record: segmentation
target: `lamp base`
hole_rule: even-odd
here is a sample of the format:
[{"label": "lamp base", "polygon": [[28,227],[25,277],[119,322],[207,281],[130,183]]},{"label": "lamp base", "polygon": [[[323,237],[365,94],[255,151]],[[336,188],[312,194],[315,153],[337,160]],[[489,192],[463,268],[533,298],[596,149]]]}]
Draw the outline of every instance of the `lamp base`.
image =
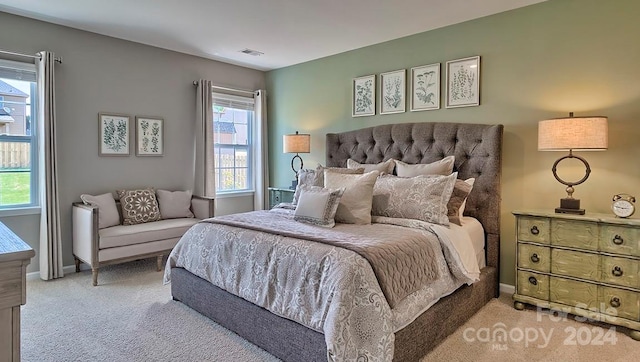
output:
[{"label": "lamp base", "polygon": [[297,180],[292,180],[291,187],[290,185],[289,189],[294,190],[297,188],[298,182]]},{"label": "lamp base", "polygon": [[560,200],[560,207],[556,208],[555,211],[557,213],[566,213],[584,215],[586,210],[580,208],[580,200],[572,198],[564,198]]}]

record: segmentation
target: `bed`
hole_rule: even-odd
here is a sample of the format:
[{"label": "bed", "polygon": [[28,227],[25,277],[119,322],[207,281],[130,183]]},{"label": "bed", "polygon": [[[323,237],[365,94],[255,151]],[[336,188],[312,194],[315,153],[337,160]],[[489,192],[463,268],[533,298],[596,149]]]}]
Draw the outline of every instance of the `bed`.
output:
[{"label": "bed", "polygon": [[[391,346],[393,361],[417,361],[454,331],[499,293],[500,201],[501,153],[503,126],[459,123],[423,123],[385,125],[326,135],[326,167],[345,167],[348,159],[364,164],[376,164],[392,158],[410,164],[428,164],[442,159],[447,156],[455,156],[455,169],[458,179],[476,178],[466,202],[465,215],[479,221],[485,234],[484,255],[485,266],[480,270],[479,280],[470,285],[465,284],[442,298],[400,329],[392,331]],[[284,361],[323,361],[334,359],[328,354],[325,336],[321,331],[280,316],[220,288],[185,268],[177,266],[169,259],[166,274],[170,276],[172,297],[192,308]],[[355,359],[365,361],[376,360],[370,357]],[[233,232],[226,231],[223,237]]]}]

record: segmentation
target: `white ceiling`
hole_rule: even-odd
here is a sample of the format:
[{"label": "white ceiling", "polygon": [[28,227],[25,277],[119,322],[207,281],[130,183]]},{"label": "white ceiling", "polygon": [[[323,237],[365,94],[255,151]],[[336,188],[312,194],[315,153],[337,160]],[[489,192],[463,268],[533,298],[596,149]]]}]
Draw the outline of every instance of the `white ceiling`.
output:
[{"label": "white ceiling", "polygon": [[[261,70],[271,70],[454,24],[481,17],[541,2],[545,0],[158,0],[0,0],[0,11],[11,13],[127,40]],[[247,48],[263,52],[262,56],[253,56],[239,52]]]}]

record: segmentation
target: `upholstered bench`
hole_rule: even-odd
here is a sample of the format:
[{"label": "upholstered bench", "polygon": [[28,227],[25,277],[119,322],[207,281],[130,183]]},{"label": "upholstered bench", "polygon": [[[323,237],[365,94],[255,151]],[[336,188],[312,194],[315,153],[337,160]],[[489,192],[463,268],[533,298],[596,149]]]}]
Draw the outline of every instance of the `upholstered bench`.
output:
[{"label": "upholstered bench", "polygon": [[[93,286],[97,286],[98,269],[102,266],[153,257],[157,257],[157,271],[162,270],[162,258],[171,251],[177,242],[188,229],[202,219],[213,217],[214,211],[214,203],[212,199],[166,191],[158,190],[160,215],[151,217],[153,221],[139,220],[139,223],[127,224],[128,211],[123,209],[121,200],[117,200],[109,193],[97,196],[82,195],[83,201],[74,203],[72,215],[73,227],[73,250],[76,266],[76,272],[80,271],[82,261],[92,268]],[[161,191],[165,197],[160,197]]]}]

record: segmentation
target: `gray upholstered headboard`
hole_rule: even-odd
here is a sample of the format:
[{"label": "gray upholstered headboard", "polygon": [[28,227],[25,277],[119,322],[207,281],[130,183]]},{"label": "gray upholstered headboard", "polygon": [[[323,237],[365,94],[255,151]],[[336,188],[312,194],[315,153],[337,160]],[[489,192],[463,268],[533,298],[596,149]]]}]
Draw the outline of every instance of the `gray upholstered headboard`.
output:
[{"label": "gray upholstered headboard", "polygon": [[406,123],[378,126],[340,133],[326,134],[326,165],[336,167],[346,167],[346,161],[350,158],[360,163],[378,163],[391,158],[414,164],[434,162],[450,155],[455,155],[455,169],[460,179],[475,178],[475,183],[466,205],[465,214],[477,218],[482,224],[487,235],[486,245],[487,265],[498,268],[500,247],[501,157],[503,125],[466,124],[462,123]]}]

